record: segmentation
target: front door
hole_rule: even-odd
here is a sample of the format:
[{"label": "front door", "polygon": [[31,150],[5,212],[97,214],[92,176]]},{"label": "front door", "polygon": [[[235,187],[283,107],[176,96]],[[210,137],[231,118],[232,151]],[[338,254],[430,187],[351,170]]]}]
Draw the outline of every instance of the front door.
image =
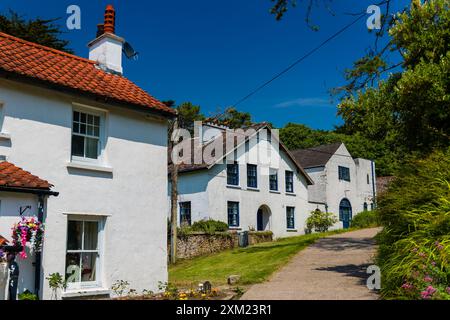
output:
[{"label": "front door", "polygon": [[259,209],[257,215],[257,231],[264,231],[263,218],[263,210],[261,209]]},{"label": "front door", "polygon": [[341,222],[342,220],[344,229],[346,229],[350,228],[350,226],[352,219],[352,208],[350,203],[347,199],[343,199],[340,204],[339,211],[340,220]]}]

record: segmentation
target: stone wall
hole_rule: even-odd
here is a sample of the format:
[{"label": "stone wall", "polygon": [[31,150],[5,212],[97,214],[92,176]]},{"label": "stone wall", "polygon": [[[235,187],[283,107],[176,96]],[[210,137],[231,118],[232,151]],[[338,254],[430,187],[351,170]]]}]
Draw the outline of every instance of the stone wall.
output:
[{"label": "stone wall", "polygon": [[[190,259],[195,257],[207,255],[220,252],[226,250],[235,248],[239,246],[238,233],[219,233],[212,235],[198,232],[186,235],[179,236],[177,243],[177,259]],[[273,234],[270,232],[249,232],[249,245],[253,245],[264,242],[271,242],[273,239]]]}]

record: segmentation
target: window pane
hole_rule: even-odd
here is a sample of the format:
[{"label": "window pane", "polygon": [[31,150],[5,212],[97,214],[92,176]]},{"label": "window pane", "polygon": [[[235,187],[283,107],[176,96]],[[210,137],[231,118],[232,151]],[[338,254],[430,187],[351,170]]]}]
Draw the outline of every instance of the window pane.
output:
[{"label": "window pane", "polygon": [[96,126],[100,126],[100,117],[98,116],[94,116],[94,125]]},{"label": "window pane", "polygon": [[98,248],[98,222],[85,222],[84,227],[84,250],[97,250]]},{"label": "window pane", "polygon": [[85,123],[87,122],[86,115],[85,113],[80,113],[80,122]]},{"label": "window pane", "polygon": [[79,133],[80,128],[79,123],[74,123],[73,126],[73,132],[75,133]]},{"label": "window pane", "polygon": [[67,246],[67,250],[81,250],[82,248],[82,222],[76,221],[69,221],[68,224],[68,229]]},{"label": "window pane", "polygon": [[80,120],[80,113],[75,111],[73,114],[73,117],[75,122],[79,122]]},{"label": "window pane", "polygon": [[93,127],[94,126],[88,125],[87,128],[87,134],[92,136],[94,132]]},{"label": "window pane", "polygon": [[68,253],[66,256],[66,273],[65,278],[68,283],[76,283],[80,282],[81,278],[80,258],[80,254],[78,253]]},{"label": "window pane", "polygon": [[98,158],[98,139],[94,138],[85,138],[86,144],[86,156],[87,158],[96,159]]},{"label": "window pane", "polygon": [[73,135],[72,138],[72,156],[75,156],[84,157],[84,138],[80,136]]},{"label": "window pane", "polygon": [[93,135],[97,137],[101,136],[100,135],[100,128],[96,126],[95,128],[94,126],[94,131]]},{"label": "window pane", "polygon": [[96,266],[98,253],[83,253],[82,256],[81,282],[89,282],[96,281]]},{"label": "window pane", "polygon": [[93,125],[94,121],[94,116],[92,115],[88,115],[88,123],[89,125]]}]

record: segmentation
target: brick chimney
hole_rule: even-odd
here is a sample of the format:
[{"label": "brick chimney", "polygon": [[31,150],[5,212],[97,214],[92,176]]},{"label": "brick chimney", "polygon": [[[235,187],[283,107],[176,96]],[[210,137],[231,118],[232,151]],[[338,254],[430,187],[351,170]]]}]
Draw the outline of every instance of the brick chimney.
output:
[{"label": "brick chimney", "polygon": [[122,61],[122,50],[125,40],[115,34],[115,8],[111,5],[107,5],[104,16],[104,23],[97,26],[97,38],[88,44],[89,50],[89,59],[98,62],[99,66],[106,71],[113,73],[123,74]]}]

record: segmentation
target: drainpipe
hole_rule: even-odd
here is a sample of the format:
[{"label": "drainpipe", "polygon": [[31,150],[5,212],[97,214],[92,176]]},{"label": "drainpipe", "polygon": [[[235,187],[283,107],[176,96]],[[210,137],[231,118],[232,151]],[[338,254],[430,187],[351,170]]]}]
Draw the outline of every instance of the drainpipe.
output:
[{"label": "drainpipe", "polygon": [[[35,293],[39,298],[40,286],[41,271],[42,259],[42,253],[37,251],[35,259]],[[44,211],[45,197],[43,194],[39,194],[38,197],[38,221],[39,221],[43,222],[44,218]]]},{"label": "drainpipe", "polygon": [[375,164],[373,160],[371,162],[372,183],[373,199],[374,209],[378,208],[377,207],[376,196],[376,185],[375,178],[376,180],[375,171]]}]

